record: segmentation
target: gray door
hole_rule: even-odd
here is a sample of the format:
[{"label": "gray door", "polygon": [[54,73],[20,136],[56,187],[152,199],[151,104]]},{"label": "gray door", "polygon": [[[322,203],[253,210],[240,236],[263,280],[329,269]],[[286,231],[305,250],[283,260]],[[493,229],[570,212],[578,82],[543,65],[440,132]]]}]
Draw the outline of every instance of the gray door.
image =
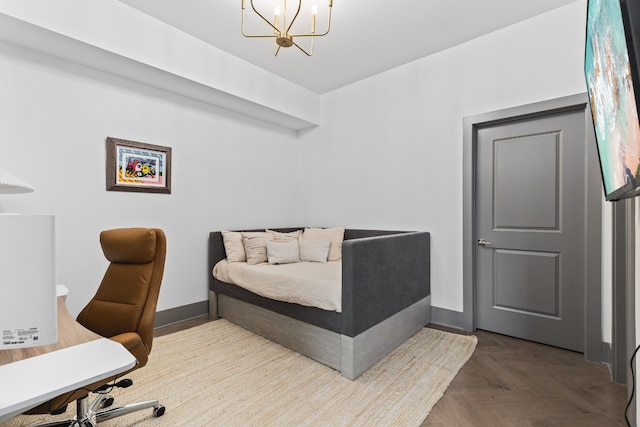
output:
[{"label": "gray door", "polygon": [[478,328],[582,352],[584,348],[585,237],[586,211],[585,188],[585,114],[582,109],[518,120],[481,128],[477,130],[476,234],[478,238],[476,249],[476,324]]}]

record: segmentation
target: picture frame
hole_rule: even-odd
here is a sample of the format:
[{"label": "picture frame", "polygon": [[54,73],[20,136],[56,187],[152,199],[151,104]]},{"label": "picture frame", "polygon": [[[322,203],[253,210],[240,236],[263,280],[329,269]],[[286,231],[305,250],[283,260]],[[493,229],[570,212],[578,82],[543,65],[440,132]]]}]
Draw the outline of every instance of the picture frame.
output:
[{"label": "picture frame", "polygon": [[107,137],[106,142],[106,191],[115,191],[160,193],[171,194],[171,148],[162,146],[115,138]]}]

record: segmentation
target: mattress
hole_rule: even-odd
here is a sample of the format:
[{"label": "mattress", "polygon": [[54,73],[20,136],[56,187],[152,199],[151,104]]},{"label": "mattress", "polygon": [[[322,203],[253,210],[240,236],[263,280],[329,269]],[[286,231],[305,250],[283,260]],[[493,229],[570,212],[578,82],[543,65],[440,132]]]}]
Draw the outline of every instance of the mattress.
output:
[{"label": "mattress", "polygon": [[342,268],[340,261],[332,261],[324,263],[310,262],[303,262],[273,265],[266,263],[250,265],[245,262],[237,262],[229,263],[225,258],[214,266],[213,274],[216,279],[239,286],[251,292],[270,299],[319,308],[324,310],[341,312],[342,282],[341,274]]}]

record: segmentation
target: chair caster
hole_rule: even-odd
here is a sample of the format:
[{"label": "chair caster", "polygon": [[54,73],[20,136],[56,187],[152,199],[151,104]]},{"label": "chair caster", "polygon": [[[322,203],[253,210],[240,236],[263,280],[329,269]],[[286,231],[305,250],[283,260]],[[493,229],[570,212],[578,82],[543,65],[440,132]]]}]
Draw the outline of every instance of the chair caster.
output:
[{"label": "chair caster", "polygon": [[165,414],[165,407],[162,405],[158,405],[153,408],[153,414],[155,417],[159,417]]},{"label": "chair caster", "polygon": [[110,396],[107,396],[102,402],[100,406],[102,408],[107,408],[113,405],[114,401],[114,398]]}]

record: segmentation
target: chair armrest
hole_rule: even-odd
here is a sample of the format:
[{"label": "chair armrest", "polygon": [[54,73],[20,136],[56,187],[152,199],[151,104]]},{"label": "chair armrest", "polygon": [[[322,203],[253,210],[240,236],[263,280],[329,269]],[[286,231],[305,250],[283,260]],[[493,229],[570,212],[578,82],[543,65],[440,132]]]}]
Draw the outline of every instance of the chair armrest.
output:
[{"label": "chair armrest", "polygon": [[149,354],[151,350],[146,348],[141,338],[137,333],[131,332],[123,333],[109,338],[121,344],[137,359],[138,363],[134,369],[140,368],[147,363]]}]

